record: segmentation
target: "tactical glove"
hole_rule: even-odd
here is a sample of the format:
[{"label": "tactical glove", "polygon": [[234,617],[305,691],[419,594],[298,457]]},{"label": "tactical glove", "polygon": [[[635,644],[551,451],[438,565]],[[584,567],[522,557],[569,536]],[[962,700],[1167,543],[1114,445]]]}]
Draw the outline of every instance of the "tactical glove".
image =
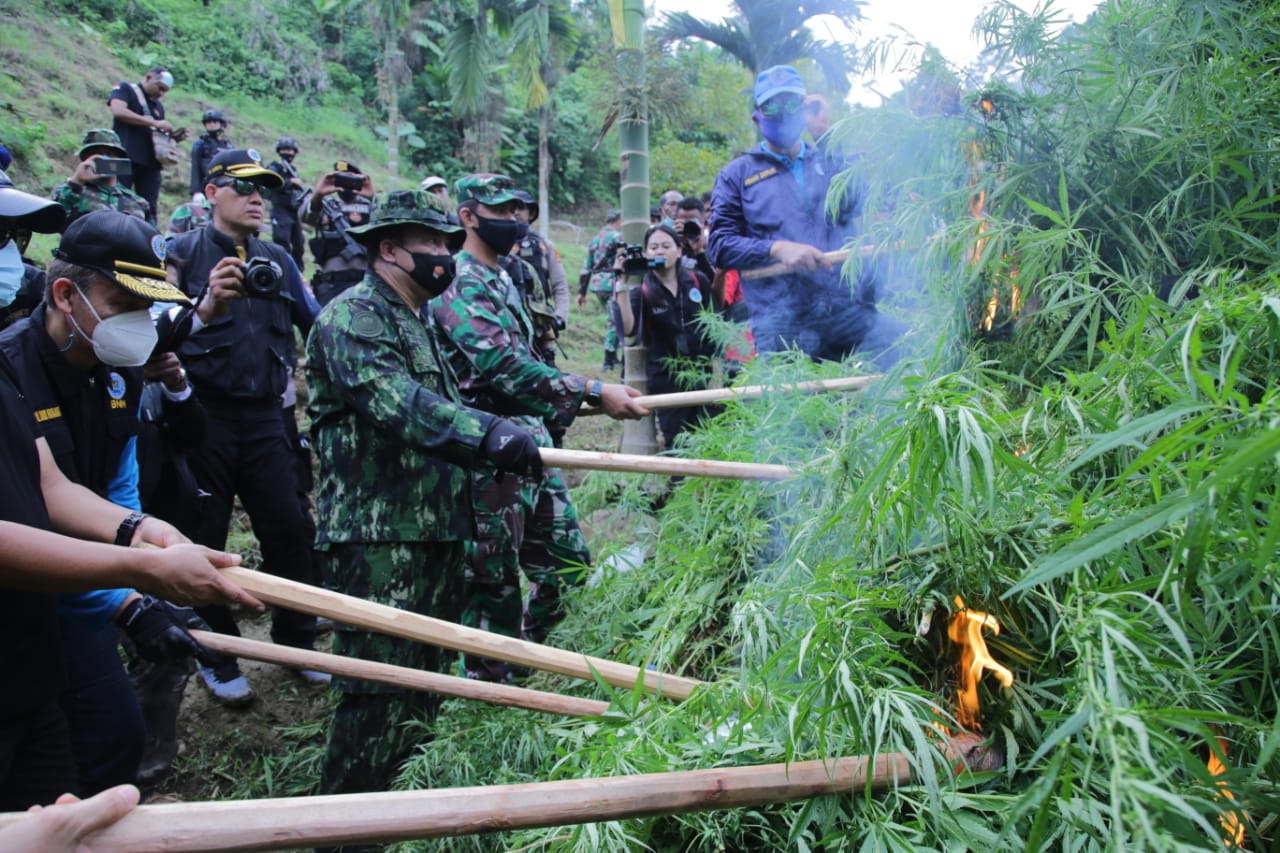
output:
[{"label": "tactical glove", "polygon": [[188,632],[185,625],[204,625],[192,610],[187,618],[182,613],[190,608],[178,608],[150,595],[144,595],[127,604],[116,622],[129,637],[142,657],[152,662],[181,661],[193,656],[205,665],[214,665],[223,659],[202,647]]},{"label": "tactical glove", "polygon": [[538,446],[529,432],[502,418],[495,418],[483,441],[481,449],[487,459],[500,471],[529,476],[535,479],[540,479],[543,471],[543,465]]}]

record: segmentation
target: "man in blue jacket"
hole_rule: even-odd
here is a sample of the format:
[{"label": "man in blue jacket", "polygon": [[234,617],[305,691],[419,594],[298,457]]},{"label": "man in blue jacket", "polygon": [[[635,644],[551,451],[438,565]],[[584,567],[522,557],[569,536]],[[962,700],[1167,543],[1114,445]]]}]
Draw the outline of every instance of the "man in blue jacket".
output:
[{"label": "man in blue jacket", "polygon": [[806,93],[803,79],[791,66],[776,66],[759,73],[755,85],[753,119],[764,138],[758,147],[737,157],[720,171],[712,194],[712,224],[706,253],[715,268],[745,271],[780,264],[790,269],[782,274],[742,281],[758,351],[773,352],[796,348],[817,359],[840,360],[855,352],[870,352],[883,366],[894,359],[892,346],[906,326],[876,311],[873,283],[865,273],[852,290],[824,253],[839,249],[858,232],[864,193],[857,186],[844,195],[836,211],[827,210],[827,193],[833,178],[842,169],[824,151],[801,140],[807,122],[802,106]]}]

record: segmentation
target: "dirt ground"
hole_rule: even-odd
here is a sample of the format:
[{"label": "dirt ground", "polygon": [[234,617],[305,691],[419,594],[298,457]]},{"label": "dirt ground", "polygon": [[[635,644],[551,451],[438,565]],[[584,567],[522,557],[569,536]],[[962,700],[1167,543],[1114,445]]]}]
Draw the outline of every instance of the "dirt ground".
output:
[{"label": "dirt ground", "polygon": [[[195,673],[188,679],[179,719],[179,751],[170,774],[160,781],[151,793],[152,800],[194,800],[234,798],[255,785],[248,775],[266,780],[272,756],[296,753],[300,745],[323,746],[324,726],[331,712],[327,689],[306,685],[287,668],[241,658],[240,667],[256,694],[252,704],[242,709],[227,708],[214,700]],[[237,620],[244,637],[269,642],[270,617],[242,609]],[[317,639],[317,650],[330,651],[332,634],[323,634]]]}]

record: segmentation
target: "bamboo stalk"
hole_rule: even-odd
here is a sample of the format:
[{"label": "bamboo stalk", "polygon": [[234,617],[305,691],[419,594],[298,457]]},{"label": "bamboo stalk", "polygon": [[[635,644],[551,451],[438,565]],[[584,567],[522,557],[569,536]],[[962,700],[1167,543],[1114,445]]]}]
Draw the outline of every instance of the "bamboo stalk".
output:
[{"label": "bamboo stalk", "polygon": [[[652,409],[660,409],[709,404],[739,399],[754,399],[776,392],[817,392],[847,390],[861,390],[880,379],[882,375],[863,376],[779,384],[732,387],[640,396],[631,400]],[[604,409],[590,408],[581,410],[577,416],[601,415]]]},{"label": "bamboo stalk", "polygon": [[798,472],[786,465],[692,459],[547,448],[540,448],[541,456],[546,465],[561,468],[612,471],[628,473],[649,473],[669,475],[750,480],[782,480],[794,477]]},{"label": "bamboo stalk", "polygon": [[487,703],[577,717],[599,716],[608,710],[610,703],[464,678],[399,666],[307,650],[193,629],[191,634],[206,648],[219,653],[273,663],[289,667],[316,670],[342,676]]},{"label": "bamboo stalk", "polygon": [[[142,851],[243,851],[397,841],[763,805],[843,792],[883,789],[911,782],[912,759],[902,752],[869,757],[859,756],[830,760],[485,787],[219,802],[183,803],[141,806],[111,826],[84,840],[90,849]],[[956,766],[974,759],[990,767],[990,756],[982,754],[977,737],[965,734],[949,741],[947,755]],[[0,829],[24,815],[0,815]]]},{"label": "bamboo stalk", "polygon": [[643,687],[650,692],[670,699],[684,700],[702,681],[667,674],[487,632],[240,567],[221,569],[230,580],[270,604],[329,618],[349,625],[471,654],[587,680],[601,679],[613,686],[630,689],[643,677]]}]

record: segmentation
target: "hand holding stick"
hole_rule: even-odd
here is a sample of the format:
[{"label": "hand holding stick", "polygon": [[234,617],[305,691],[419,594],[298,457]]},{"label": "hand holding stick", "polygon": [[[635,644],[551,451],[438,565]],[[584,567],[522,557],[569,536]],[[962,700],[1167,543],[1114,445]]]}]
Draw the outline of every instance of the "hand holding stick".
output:
[{"label": "hand holding stick", "polygon": [[[663,409],[710,404],[740,399],[753,399],[777,392],[817,392],[847,390],[862,390],[881,378],[880,374],[862,377],[852,377],[770,385],[760,385],[722,388],[639,396],[631,400],[649,409]],[[578,417],[600,414],[602,410],[593,408],[580,410]]]}]

